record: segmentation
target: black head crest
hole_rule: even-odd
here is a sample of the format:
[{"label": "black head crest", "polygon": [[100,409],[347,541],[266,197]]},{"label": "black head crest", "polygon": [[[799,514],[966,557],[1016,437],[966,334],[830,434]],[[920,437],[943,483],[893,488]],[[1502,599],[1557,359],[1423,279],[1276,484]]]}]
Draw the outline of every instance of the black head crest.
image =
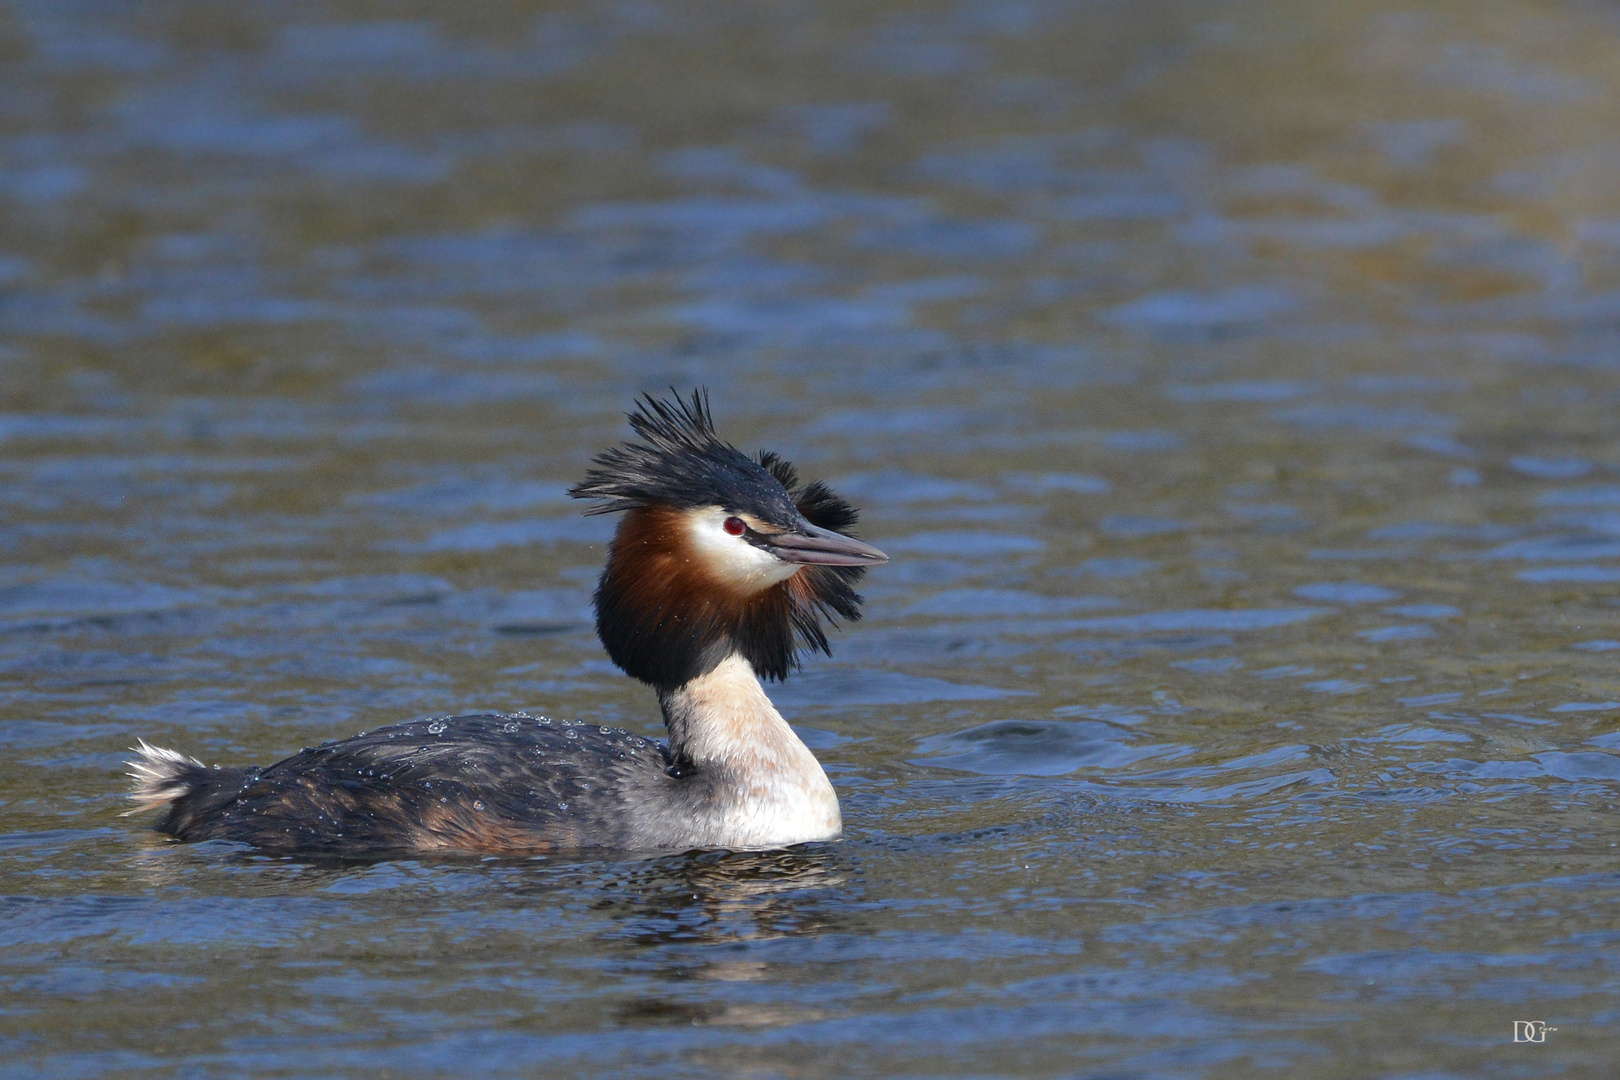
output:
[{"label": "black head crest", "polygon": [[688,509],[710,505],[750,512],[783,527],[790,525],[798,513],[784,485],[767,468],[718,437],[713,426],[706,389],[696,388],[687,400],[672,389],[667,401],[644,395],[627,419],[639,441],[628,441],[597,456],[583,481],[569,490],[571,497],[596,500],[586,514],[603,514],[654,506]]}]

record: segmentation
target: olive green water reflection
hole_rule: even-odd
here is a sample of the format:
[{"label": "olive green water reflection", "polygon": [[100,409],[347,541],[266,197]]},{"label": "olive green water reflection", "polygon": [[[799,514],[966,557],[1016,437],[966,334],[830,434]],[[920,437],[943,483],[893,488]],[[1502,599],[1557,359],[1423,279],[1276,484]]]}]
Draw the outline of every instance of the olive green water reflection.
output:
[{"label": "olive green water reflection", "polygon": [[[0,3],[0,814],[0,1076],[1602,1076],[1616,1056],[1620,613],[1620,18],[1585,4],[194,4]],[[808,850],[631,861],[302,864],[158,843],[120,812],[122,748],[140,736],[227,763],[262,762],[321,739],[445,709],[525,707],[654,730],[652,698],[605,663],[587,622],[604,531],[562,495],[638,390],[701,382],[739,445],[776,447],[865,506],[865,535],[896,557],[870,578],[868,618],[780,694],[843,794],[848,838]],[[1542,1045],[1513,1045],[1514,1019],[1557,1026]]]}]

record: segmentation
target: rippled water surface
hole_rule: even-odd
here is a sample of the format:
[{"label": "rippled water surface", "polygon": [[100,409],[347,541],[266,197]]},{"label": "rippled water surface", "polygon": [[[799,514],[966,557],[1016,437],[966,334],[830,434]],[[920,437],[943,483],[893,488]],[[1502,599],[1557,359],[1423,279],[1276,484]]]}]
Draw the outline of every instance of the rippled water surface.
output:
[{"label": "rippled water surface", "polygon": [[[0,1077],[335,1076],[1159,1077],[1606,1076],[1620,1051],[1620,186],[1620,20],[1602,4],[1431,3],[429,4],[0,2]],[[221,763],[264,763],[316,741],[438,711],[519,707],[657,731],[653,697],[607,664],[590,630],[589,596],[611,522],[582,519],[565,495],[637,391],[705,383],[733,441],[776,448],[864,505],[864,534],[894,557],[869,577],[868,617],[778,694],[844,798],[845,839],[777,853],[319,864],[162,842],[122,811],[124,749],[140,736]],[[1551,1024],[1541,1044],[1513,1044],[1516,1019]]]}]

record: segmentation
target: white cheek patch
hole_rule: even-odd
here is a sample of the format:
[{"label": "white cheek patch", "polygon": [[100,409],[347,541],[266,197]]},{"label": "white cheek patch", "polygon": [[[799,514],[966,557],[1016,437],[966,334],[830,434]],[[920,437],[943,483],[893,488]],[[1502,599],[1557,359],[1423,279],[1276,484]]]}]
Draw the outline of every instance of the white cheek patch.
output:
[{"label": "white cheek patch", "polygon": [[787,579],[801,568],[798,564],[786,562],[748,542],[745,538],[727,533],[723,525],[729,515],[720,507],[708,507],[686,512],[686,525],[693,555],[716,579],[743,592],[760,591]]}]

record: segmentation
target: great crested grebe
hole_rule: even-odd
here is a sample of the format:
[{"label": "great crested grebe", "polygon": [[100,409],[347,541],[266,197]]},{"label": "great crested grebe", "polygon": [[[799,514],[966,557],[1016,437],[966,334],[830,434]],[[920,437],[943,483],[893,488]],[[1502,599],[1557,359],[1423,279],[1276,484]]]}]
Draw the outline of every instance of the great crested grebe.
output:
[{"label": "great crested grebe", "polygon": [[284,852],[459,851],[521,854],[588,848],[643,850],[701,847],[768,848],[836,837],[842,829],[838,799],[819,762],[773,707],[758,678],[784,679],[804,649],[830,651],[822,622],[859,619],[861,598],[853,588],[866,566],[887,561],[884,553],[846,535],[858,512],[818,481],[800,486],[794,467],[769,451],[751,459],[715,434],[704,390],[687,400],[644,397],[628,420],[637,438],[602,453],[571,496],[594,501],[587,514],[622,513],[594,599],[597,633],[615,665],[656,690],[670,738],[661,744],[619,729],[515,713],[447,716],[391,726],[311,748],[263,769],[220,768],[141,741],[132,765],[134,812],[163,809],[155,828],[185,842],[224,838]]}]

